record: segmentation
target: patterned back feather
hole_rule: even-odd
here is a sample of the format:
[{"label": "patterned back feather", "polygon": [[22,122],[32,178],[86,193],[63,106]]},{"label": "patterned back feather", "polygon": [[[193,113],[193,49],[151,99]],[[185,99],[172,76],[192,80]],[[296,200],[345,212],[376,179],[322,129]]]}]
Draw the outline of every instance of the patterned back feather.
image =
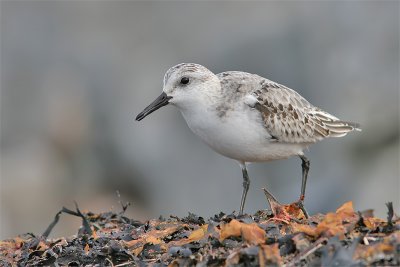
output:
[{"label": "patterned back feather", "polygon": [[[236,94],[223,93],[224,95],[240,97],[239,91],[244,95],[251,95],[256,101],[250,106],[260,111],[265,127],[268,132],[277,142],[298,143],[313,143],[328,137],[341,137],[354,130],[361,130],[358,124],[341,120],[334,116],[310,104],[308,101],[295,91],[285,86],[256,75],[243,72],[230,71],[218,74],[223,91],[236,90]],[[236,76],[233,80],[231,76]],[[255,89],[254,84],[258,85]]]},{"label": "patterned back feather", "polygon": [[258,102],[255,106],[261,113],[266,127],[269,133],[281,142],[296,143],[313,143],[328,137],[341,137],[354,130],[359,130],[359,124],[343,121],[328,113],[312,105],[298,93],[291,89],[277,83],[264,80],[260,89],[253,91],[253,95],[257,98]]}]

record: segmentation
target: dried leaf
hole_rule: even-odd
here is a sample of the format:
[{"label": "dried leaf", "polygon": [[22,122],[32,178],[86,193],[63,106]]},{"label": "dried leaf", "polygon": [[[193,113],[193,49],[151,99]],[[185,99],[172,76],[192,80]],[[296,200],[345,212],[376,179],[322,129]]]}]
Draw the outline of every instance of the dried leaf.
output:
[{"label": "dried leaf", "polygon": [[385,223],[386,222],[382,219],[377,218],[373,217],[369,217],[367,218],[363,218],[363,221],[366,227],[370,230],[374,230],[379,226]]},{"label": "dried leaf", "polygon": [[124,241],[124,245],[129,248],[132,252],[134,254],[137,256],[141,253],[143,249],[145,244],[149,243],[156,244],[160,244],[164,251],[165,249],[166,251],[166,246],[162,246],[164,245],[162,239],[176,232],[180,227],[176,226],[170,226],[165,229],[161,230],[152,230],[147,233],[143,234],[140,239],[128,241]]},{"label": "dried leaf", "polygon": [[306,219],[305,215],[301,209],[300,208],[297,202],[293,202],[293,203],[287,205],[283,205],[283,207],[287,213],[288,215],[289,213],[290,218],[294,218],[298,220]]},{"label": "dried leaf", "polygon": [[140,246],[140,247],[133,249],[132,252],[135,256],[138,256],[143,250],[144,246]]},{"label": "dried leaf", "polygon": [[15,246],[15,242],[7,241],[0,241],[0,248],[3,249],[13,247]]},{"label": "dried leaf", "polygon": [[146,243],[159,244],[163,242],[160,239],[150,235],[151,236],[146,236],[145,239],[144,243]]},{"label": "dried leaf", "polygon": [[49,248],[47,244],[44,242],[42,241],[41,240],[37,246],[37,250],[39,251],[43,251],[48,249]]},{"label": "dried leaf", "polygon": [[299,232],[303,232],[308,235],[315,237],[324,236],[328,237],[335,236],[339,236],[340,239],[344,239],[347,232],[353,229],[354,225],[355,224],[349,225],[346,228],[343,222],[354,222],[359,219],[354,211],[352,202],[351,201],[344,204],[336,210],[336,213],[327,213],[321,222],[315,227],[311,227],[311,226],[293,223],[291,224],[294,233]]},{"label": "dried leaf", "polygon": [[[97,215],[85,215],[96,228],[96,232],[92,231],[90,240],[101,238],[95,242],[88,242],[87,235],[78,235],[68,239],[62,238],[51,240],[29,234],[25,235],[21,238],[0,241],[0,264],[36,266],[84,264],[79,259],[70,262],[77,250],[83,252],[84,261],[101,262],[106,257],[114,266],[147,265],[161,264],[175,266],[209,265],[214,266],[251,265],[298,266],[303,265],[346,266],[358,263],[365,266],[383,265],[398,266],[400,262],[397,256],[397,249],[400,242],[400,220],[394,213],[391,217],[392,224],[381,219],[375,218],[370,214],[355,214],[351,202],[347,202],[333,213],[313,215],[307,220],[308,224],[279,220],[275,224],[270,222],[269,217],[270,213],[263,211],[254,215],[255,223],[244,223],[238,220],[225,221],[235,216],[220,214],[213,217],[212,225],[204,225],[204,220],[171,217],[172,219],[158,219],[142,223],[109,213]],[[279,209],[291,219],[298,215],[298,206],[293,204],[287,205],[280,205]],[[177,245],[178,253],[171,253],[171,245]],[[340,242],[339,237],[346,237],[346,242]],[[370,231],[366,233],[366,225]],[[274,244],[266,246],[266,242]],[[220,244],[217,239],[225,242]],[[227,239],[229,237],[242,237]]]},{"label": "dried leaf", "polygon": [[293,233],[297,233],[302,232],[310,236],[312,236],[316,237],[317,235],[317,228],[309,225],[305,225],[296,223],[291,223],[291,225]]},{"label": "dried leaf", "polygon": [[261,244],[265,242],[265,231],[259,227],[256,223],[248,224],[243,223],[236,220],[232,220],[227,224],[222,224],[220,234],[220,243],[227,238],[232,237],[242,237],[244,241],[250,244]]},{"label": "dried leaf", "polygon": [[163,230],[153,230],[144,235],[146,236],[153,236],[157,238],[163,238],[176,232],[180,227],[176,226],[167,227],[167,228]]},{"label": "dried leaf", "polygon": [[97,232],[94,230],[93,229],[92,236],[95,240],[96,239],[98,238]]},{"label": "dried leaf", "polygon": [[247,243],[256,245],[257,244],[261,244],[265,243],[266,234],[264,230],[259,227],[256,223],[248,224],[246,224],[242,223],[241,232],[242,237]]},{"label": "dried leaf", "polygon": [[239,237],[241,236],[241,229],[242,223],[234,219],[229,222],[229,223],[220,225],[221,230],[220,231],[220,242],[221,242],[227,238],[232,237],[230,236]]},{"label": "dried leaf", "polygon": [[123,241],[125,246],[129,248],[131,248],[138,244],[138,243],[142,242],[142,238],[139,238],[141,239],[127,241]]},{"label": "dried leaf", "polygon": [[280,221],[285,223],[289,223],[292,219],[301,220],[306,218],[304,213],[300,208],[297,201],[290,204],[284,205],[283,205],[277,201],[275,197],[265,188],[263,188],[264,193],[271,208],[272,212],[275,216],[271,220]]},{"label": "dried leaf", "polygon": [[320,224],[318,224],[316,231],[317,236],[323,235],[327,237],[335,236],[339,236],[339,240],[340,238],[341,240],[345,238],[344,234],[346,233],[346,229],[344,226],[342,222],[342,216],[334,213],[328,213]]},{"label": "dried leaf", "polygon": [[343,204],[343,205],[336,210],[336,214],[343,220],[345,220],[349,221],[358,217],[354,210],[352,201],[350,201]]},{"label": "dried leaf", "polygon": [[195,230],[190,234],[188,238],[182,239],[178,241],[174,242],[170,242],[170,246],[180,246],[196,241],[200,240],[204,237],[207,232],[208,226],[208,224],[204,224],[206,225],[203,225],[199,228]]},{"label": "dried leaf", "polygon": [[377,243],[379,244],[369,245],[359,245],[356,250],[354,257],[356,259],[370,259],[368,258],[379,256],[379,254],[386,254],[391,253],[394,251],[394,247],[392,245],[384,243]]},{"label": "dried leaf", "polygon": [[202,239],[207,232],[208,226],[208,224],[204,224],[198,229],[194,231],[189,235],[188,239],[194,241],[196,241]]}]

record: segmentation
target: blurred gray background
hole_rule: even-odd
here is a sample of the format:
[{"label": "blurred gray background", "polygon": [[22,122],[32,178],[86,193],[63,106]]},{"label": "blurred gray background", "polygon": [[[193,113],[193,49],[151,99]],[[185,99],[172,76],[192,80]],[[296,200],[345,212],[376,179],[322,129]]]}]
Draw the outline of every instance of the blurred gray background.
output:
[{"label": "blurred gray background", "polygon": [[[27,232],[42,233],[61,206],[73,207],[73,201],[77,200],[82,210],[98,211],[120,210],[115,191],[120,190],[123,200],[134,203],[128,212],[131,217],[144,220],[153,216],[174,214],[180,216],[193,212],[206,218],[221,211],[227,213],[238,210],[242,188],[241,170],[235,162],[215,153],[192,134],[175,108],[165,107],[139,123],[134,121],[135,116],[161,92],[163,75],[169,67],[182,62],[198,62],[216,73],[228,70],[238,70],[256,73],[295,89],[312,103],[343,119],[361,123],[364,132],[351,134],[342,139],[330,139],[312,146],[307,155],[312,162],[305,205],[311,213],[332,211],[346,201],[353,200],[357,210],[373,208],[381,218],[386,216],[385,202],[392,200],[399,211],[399,1],[204,2],[56,1],[1,1],[1,239]],[[250,165],[249,173],[252,182],[246,205],[246,213],[269,207],[260,188],[268,187],[281,202],[288,203],[297,199],[300,191],[301,173],[300,161],[297,157],[288,160]],[[52,236],[75,234],[80,219],[64,216]]]}]

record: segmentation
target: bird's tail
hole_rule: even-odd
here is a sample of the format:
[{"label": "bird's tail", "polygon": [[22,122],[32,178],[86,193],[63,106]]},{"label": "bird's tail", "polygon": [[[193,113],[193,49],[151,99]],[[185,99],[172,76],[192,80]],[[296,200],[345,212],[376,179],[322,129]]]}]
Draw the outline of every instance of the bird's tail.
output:
[{"label": "bird's tail", "polygon": [[334,121],[324,122],[324,123],[329,130],[330,133],[329,136],[334,137],[341,137],[352,131],[362,131],[360,127],[360,124],[352,122],[337,120],[338,121]]},{"label": "bird's tail", "polygon": [[343,121],[328,113],[322,111],[318,111],[320,112],[315,113],[316,117],[320,120],[321,126],[327,130],[328,130],[328,132],[327,136],[332,137],[342,137],[346,135],[348,133],[352,131],[362,131],[360,125],[360,124],[353,122]]}]

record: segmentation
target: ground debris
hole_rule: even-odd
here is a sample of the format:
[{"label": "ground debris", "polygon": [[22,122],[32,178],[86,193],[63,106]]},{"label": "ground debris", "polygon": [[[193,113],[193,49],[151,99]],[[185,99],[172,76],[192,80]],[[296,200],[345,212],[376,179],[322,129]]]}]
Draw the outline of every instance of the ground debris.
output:
[{"label": "ground debris", "polygon": [[[392,204],[388,202],[388,220],[375,218],[371,211],[355,212],[351,202],[346,202],[334,212],[314,215],[307,219],[300,217],[294,206],[286,205],[285,218],[273,218],[273,212],[260,211],[253,215],[238,216],[234,214],[226,215],[221,213],[207,220],[190,212],[184,219],[172,216],[168,219],[153,219],[143,223],[127,218],[121,213],[108,212],[97,214],[90,212],[81,212],[77,206],[75,211],[64,208],[60,211],[44,233],[40,236],[28,234],[0,242],[0,266],[168,266],[281,266],[383,266],[400,266],[400,218],[394,214]],[[59,219],[61,213],[82,217],[82,226],[74,237],[49,239],[49,234]]]}]

